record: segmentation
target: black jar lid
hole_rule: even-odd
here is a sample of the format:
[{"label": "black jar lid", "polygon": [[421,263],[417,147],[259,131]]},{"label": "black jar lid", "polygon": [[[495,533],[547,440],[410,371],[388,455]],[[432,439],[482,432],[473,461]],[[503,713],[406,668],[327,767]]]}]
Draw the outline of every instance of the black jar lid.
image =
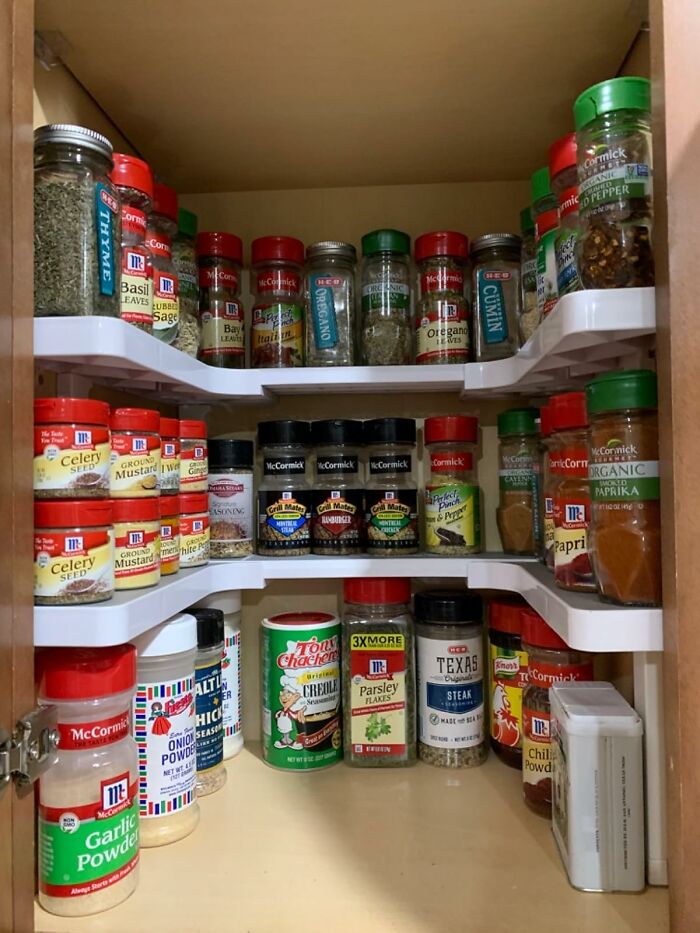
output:
[{"label": "black jar lid", "polygon": [[316,421],[311,423],[312,442],[317,445],[346,445],[361,446],[363,442],[363,425],[361,421],[346,419],[332,419],[328,420]]},{"label": "black jar lid", "polygon": [[415,594],[415,611],[416,619],[420,622],[444,624],[481,624],[483,620],[483,605],[481,597],[464,590],[437,589]]},{"label": "black jar lid", "polygon": [[258,423],[258,442],[260,446],[273,445],[310,445],[310,424],[306,421],[280,420],[278,421],[266,421]]},{"label": "black jar lid", "polygon": [[205,650],[216,646],[224,642],[224,615],[221,610],[205,607],[188,608],[187,613],[197,618],[197,640],[199,650]]},{"label": "black jar lid", "polygon": [[382,418],[370,420],[364,423],[364,438],[366,444],[394,443],[401,444],[416,444],[416,423],[414,419],[402,418]]},{"label": "black jar lid", "polygon": [[208,442],[208,455],[209,469],[214,472],[218,469],[241,468],[252,468],[254,460],[254,446],[252,441],[223,438],[210,438]]}]

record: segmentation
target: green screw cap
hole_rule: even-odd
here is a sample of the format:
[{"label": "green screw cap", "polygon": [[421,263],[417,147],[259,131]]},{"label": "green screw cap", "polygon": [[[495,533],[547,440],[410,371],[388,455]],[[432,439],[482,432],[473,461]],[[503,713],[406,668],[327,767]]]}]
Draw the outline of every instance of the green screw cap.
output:
[{"label": "green screw cap", "polygon": [[410,236],[403,232],[391,229],[381,229],[370,232],[362,237],[362,252],[363,256],[367,256],[382,252],[392,252],[404,254],[410,254]]},{"label": "green screw cap", "polygon": [[178,226],[179,232],[192,237],[196,237],[198,226],[198,219],[196,214],[184,208],[179,208],[178,213]]},{"label": "green screw cap", "polygon": [[531,175],[531,195],[532,203],[535,204],[542,199],[552,195],[550,175],[548,166],[544,166]]},{"label": "green screw cap", "polygon": [[584,91],[575,101],[573,110],[576,130],[580,130],[601,115],[618,110],[633,110],[649,112],[651,108],[651,88],[648,78],[630,76],[611,79],[597,84]]},{"label": "green screw cap", "polygon": [[520,212],[520,221],[521,235],[524,237],[535,232],[535,226],[531,209],[529,206],[524,208]]},{"label": "green screw cap", "polygon": [[630,370],[610,372],[597,377],[586,385],[586,404],[589,415],[628,409],[655,409],[658,403],[656,374],[650,370]]},{"label": "green screw cap", "polygon": [[523,408],[519,409],[511,409],[499,414],[497,423],[498,427],[498,436],[502,437],[519,434],[534,435],[538,433],[535,419],[539,413],[537,409],[533,408]]}]

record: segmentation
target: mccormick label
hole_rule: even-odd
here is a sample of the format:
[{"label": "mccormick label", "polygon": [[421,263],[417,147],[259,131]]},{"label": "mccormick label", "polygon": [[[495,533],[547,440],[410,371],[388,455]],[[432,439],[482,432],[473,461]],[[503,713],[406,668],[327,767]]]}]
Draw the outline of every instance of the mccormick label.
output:
[{"label": "mccormick label", "polygon": [[180,564],[181,568],[201,566],[208,563],[210,554],[210,527],[209,518],[208,514],[184,514],[180,516],[179,526],[180,534]]},{"label": "mccormick label", "polygon": [[58,723],[61,750],[78,751],[93,749],[109,745],[122,740],[129,735],[130,727],[130,721],[128,710],[104,720],[81,723]]},{"label": "mccormick label", "polygon": [[257,291],[261,293],[283,293],[297,295],[301,290],[301,276],[295,272],[276,269],[270,269],[258,274],[256,279],[257,285]]},{"label": "mccormick label", "polygon": [[466,362],[469,348],[469,317],[465,303],[460,301],[436,300],[426,314],[416,319],[417,363],[428,363],[453,358],[453,362]]},{"label": "mccormick label", "polygon": [[350,687],[351,745],[353,757],[393,758],[406,756],[409,725],[407,719],[406,640],[402,633],[351,634],[349,640],[350,662]]},{"label": "mccormick label", "polygon": [[369,458],[369,470],[371,475],[376,475],[390,473],[410,473],[412,469],[412,460],[411,455],[388,455],[386,456],[377,456]]},{"label": "mccormick label", "polygon": [[35,532],[34,539],[34,594],[37,599],[64,602],[97,601],[101,598],[107,598],[114,588],[114,533],[112,528],[90,530],[86,529],[75,533],[42,529]]},{"label": "mccormick label", "polygon": [[145,522],[141,524],[129,523],[114,523],[115,541],[115,585],[118,590],[133,589],[155,585],[160,580],[160,522]]},{"label": "mccormick label", "polygon": [[75,490],[75,496],[80,497],[83,492],[101,490],[107,495],[109,490],[110,448],[109,428],[84,425],[69,427],[57,425],[37,425],[34,429],[34,491]]},{"label": "mccormick label", "polygon": [[300,305],[288,303],[255,304],[252,313],[251,353],[253,367],[298,366],[303,365],[303,309]]},{"label": "mccormick label", "polygon": [[228,542],[251,543],[253,538],[253,473],[239,473],[209,474],[208,483],[210,520],[217,542]]},{"label": "mccormick label", "polygon": [[243,308],[239,302],[235,300],[229,301],[209,301],[209,308],[201,313],[201,319],[202,329],[200,347],[200,357],[205,361],[215,354],[222,354],[233,357],[243,357],[245,353]]},{"label": "mccormick label", "polygon": [[110,495],[115,498],[132,498],[151,497],[158,496],[161,465],[161,446],[159,436],[154,434],[122,434],[113,432],[111,440]]},{"label": "mccormick label", "polygon": [[524,689],[527,684],[528,668],[528,654],[521,650],[514,650],[490,644],[490,681],[491,693],[490,716],[490,733],[492,738],[501,745],[516,748],[522,748],[523,730],[522,698]]},{"label": "mccormick label", "polygon": [[509,271],[493,271],[477,269],[477,293],[481,317],[482,336],[485,344],[490,346],[507,341],[509,337],[506,300],[503,286],[503,282],[510,282],[512,275]]},{"label": "mccormick label", "polygon": [[145,240],[147,224],[145,213],[136,208],[127,205],[123,205],[121,210],[122,226],[122,234],[127,233]]},{"label": "mccormick label", "polygon": [[175,493],[179,491],[180,477],[180,441],[176,438],[161,438],[161,459],[160,482],[161,494],[168,493]]},{"label": "mccormick label", "polygon": [[309,292],[311,316],[315,343],[317,349],[332,349],[336,347],[338,342],[338,333],[334,294],[334,289],[343,287],[345,283],[344,278],[310,274],[309,279]]},{"label": "mccormick label", "polygon": [[224,741],[239,735],[241,731],[241,632],[227,629],[225,634],[224,649],[224,655],[222,659],[222,689],[223,711]]},{"label": "mccormick label", "polygon": [[464,290],[464,276],[461,269],[453,269],[443,266],[428,270],[420,275],[420,286],[421,296],[434,292],[451,291],[463,296]]},{"label": "mccormick label", "polygon": [[237,273],[233,270],[219,265],[205,267],[200,267],[199,272],[199,285],[201,288],[214,289],[228,289],[235,291],[238,289],[239,281]]},{"label": "mccormick label", "polygon": [[366,511],[367,543],[368,551],[416,551],[418,546],[417,490],[397,489],[374,490],[366,490]]},{"label": "mccormick label", "polygon": [[98,183],[95,187],[95,214],[98,272],[100,294],[111,296],[115,294],[116,286],[116,276],[114,224],[119,210],[119,201],[103,183]]},{"label": "mccormick label", "polygon": [[223,759],[223,719],[221,659],[214,663],[195,667],[196,717],[196,772],[205,772],[219,765]]},{"label": "mccormick label", "polygon": [[258,492],[258,546],[260,552],[271,553],[280,553],[304,549],[309,550],[311,541],[310,530],[312,503],[310,490],[291,490],[271,490]]},{"label": "mccormick label", "polygon": [[312,528],[313,550],[317,553],[331,553],[338,550],[347,553],[351,550],[359,551],[363,542],[364,518],[364,495],[362,490],[338,489],[314,490],[312,497]]},{"label": "mccormick label", "polygon": [[556,240],[559,228],[554,228],[543,234],[538,242],[536,259],[537,267],[536,277],[537,287],[537,306],[543,318],[547,316],[555,307],[559,296],[557,282]]},{"label": "mccormick label", "polygon": [[179,323],[179,280],[175,273],[153,269],[153,329],[155,333],[177,327]]},{"label": "mccormick label", "polygon": [[[562,450],[552,459],[555,473],[563,478],[559,494],[554,500],[554,557],[555,579],[566,586],[593,585],[594,579],[588,548],[588,529],[590,521],[590,498],[585,480],[588,474],[588,452],[586,448],[571,448]],[[566,479],[574,479],[574,488],[570,493],[567,489]],[[576,484],[576,478],[585,481]]]},{"label": "mccormick label", "polygon": [[144,247],[123,247],[122,252],[120,297],[120,318],[131,323],[153,325],[153,272],[150,267],[148,254]]},{"label": "mccormick label", "polygon": [[180,558],[180,549],[179,518],[161,518],[160,537],[160,570],[161,576],[168,575],[175,573],[179,570]]},{"label": "mccormick label", "polygon": [[418,636],[416,640],[417,663],[418,719],[419,740],[424,744],[437,748],[457,749],[482,745],[485,740],[485,716],[483,674],[482,641],[480,634],[473,637],[455,638],[446,641]]},{"label": "mccormick label", "polygon": [[206,439],[192,443],[186,440],[181,446],[180,459],[180,491],[183,493],[207,491],[208,483],[208,447]]}]

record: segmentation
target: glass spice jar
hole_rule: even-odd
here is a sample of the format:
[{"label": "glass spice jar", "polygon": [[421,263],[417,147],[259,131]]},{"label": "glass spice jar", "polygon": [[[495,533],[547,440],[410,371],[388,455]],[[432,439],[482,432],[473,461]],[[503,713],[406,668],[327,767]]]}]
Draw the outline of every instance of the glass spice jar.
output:
[{"label": "glass spice jar", "polygon": [[178,496],[161,496],[159,500],[160,518],[160,577],[177,574],[180,568],[180,548],[179,519],[180,505]]},{"label": "glass spice jar", "polygon": [[616,288],[654,285],[654,263],[652,249],[653,221],[653,170],[649,80],[641,77],[618,77],[590,87],[579,96],[573,106],[577,136],[577,153],[581,227],[580,254],[580,274],[584,288]]},{"label": "glass spice jar", "polygon": [[422,235],[415,240],[415,257],[420,298],[416,308],[416,364],[465,363],[469,361],[471,348],[470,331],[470,311],[465,289],[465,282],[468,278],[469,240],[464,234],[451,232],[436,232]]},{"label": "glass spice jar", "polygon": [[197,257],[195,243],[198,222],[196,214],[183,208],[178,209],[178,230],[172,245],[173,266],[178,277],[179,289],[179,323],[178,334],[174,342],[176,348],[193,357],[198,357],[200,342],[200,322],[198,310],[198,301],[199,297]]},{"label": "glass spice jar", "polygon": [[662,601],[659,483],[659,467],[656,374],[649,370],[632,370],[608,373],[598,377],[586,386],[586,398],[590,424],[589,447],[589,473],[591,500],[591,523],[589,531],[589,547],[600,595],[606,601],[628,606],[660,606]]},{"label": "glass spice jar", "polygon": [[121,203],[120,299],[119,312],[121,319],[151,334],[153,322],[153,274],[150,251],[145,247],[147,220],[153,200],[153,181],[150,167],[140,159],[120,153],[113,153],[113,167],[110,178],[118,190]]},{"label": "glass spice jar", "polygon": [[367,545],[367,553],[373,556],[387,557],[417,553],[419,549],[419,534],[416,484],[413,471],[416,439],[416,425],[414,419],[400,418],[383,418],[366,421],[364,425],[365,442],[368,447],[368,475],[365,498]]},{"label": "glass spice jar", "polygon": [[363,444],[363,426],[361,421],[338,419],[312,422],[311,428],[315,454],[316,471],[312,496],[312,553],[331,556],[362,553],[365,539],[364,528],[364,500],[363,473],[360,455]]},{"label": "glass spice jar", "polygon": [[209,441],[209,459],[210,469],[208,483],[211,538],[210,555],[212,559],[224,559],[245,557],[253,553],[254,545],[253,471],[254,457],[254,446],[252,441],[223,438],[214,438]]},{"label": "glass spice jar", "polygon": [[555,245],[559,229],[559,207],[558,200],[552,190],[549,169],[546,165],[534,173],[531,178],[532,209],[536,230],[536,273],[538,310],[542,320],[552,312],[558,300],[556,253]]},{"label": "glass spice jar", "polygon": [[362,310],[360,339],[362,363],[369,366],[409,364],[413,362],[413,328],[411,315],[410,264],[410,236],[397,230],[386,229],[374,231],[362,236]]},{"label": "glass spice jar", "polygon": [[153,335],[167,344],[172,344],[177,338],[179,327],[179,281],[172,258],[172,242],[177,233],[178,200],[176,191],[168,186],[155,182],[152,209],[147,221],[146,247],[150,250],[153,273]]},{"label": "glass spice jar", "polygon": [[537,302],[536,255],[535,226],[530,206],[520,211],[521,242],[521,311],[519,321],[519,330],[520,341],[523,346],[533,335],[541,320]]},{"label": "glass spice jar", "polygon": [[34,296],[36,316],[119,315],[119,261],[121,237],[120,195],[109,177],[112,166],[112,145],[106,137],[90,129],[68,124],[49,124],[34,131]]},{"label": "glass spice jar", "polygon": [[111,437],[110,494],[112,498],[140,498],[157,497],[159,493],[161,448],[160,443],[160,415],[158,411],[138,408],[119,408],[112,410],[110,419]]},{"label": "glass spice jar", "polygon": [[215,608],[193,607],[187,611],[197,619],[197,643],[198,647],[195,666],[196,720],[196,759],[197,769],[196,792],[198,797],[216,792],[226,783],[227,773],[223,761],[223,745],[224,739],[222,661],[224,654],[224,621],[223,612]]},{"label": "glass spice jar", "polygon": [[304,260],[304,245],[299,239],[283,236],[269,236],[254,240],[252,244],[252,269],[255,285],[255,297],[252,312],[251,345],[251,367],[256,368],[284,368],[304,365],[304,336],[303,332],[304,316],[302,286],[302,279]]},{"label": "glass spice jar", "polygon": [[551,406],[547,404],[540,408],[540,436],[542,453],[540,511],[542,516],[543,533],[542,538],[542,560],[549,570],[554,571],[555,537],[555,507],[556,491],[559,479],[559,457],[560,449],[558,437],[552,425]]},{"label": "glass spice jar", "polygon": [[203,566],[209,563],[210,555],[210,534],[208,500],[208,493],[189,493],[179,495],[178,499],[180,511],[179,530],[180,536],[180,569],[188,569]]},{"label": "glass spice jar", "polygon": [[160,477],[160,495],[175,495],[179,492],[180,480],[180,452],[179,421],[175,418],[166,418],[160,417],[161,456]]},{"label": "glass spice jar", "polygon": [[257,553],[264,556],[277,557],[308,555],[311,551],[311,519],[312,499],[309,469],[310,424],[303,421],[268,421],[258,423],[258,448],[261,452],[262,468],[257,498],[258,516]]},{"label": "glass spice jar", "polygon": [[180,448],[180,492],[184,493],[197,492],[206,492],[208,488],[208,450],[206,422],[199,420],[181,420],[179,422]]},{"label": "glass spice jar", "polygon": [[109,406],[103,402],[86,399],[60,398],[41,398],[34,401],[34,478],[33,485],[35,499],[96,499],[109,497],[110,455]]},{"label": "glass spice jar", "polygon": [[522,610],[527,607],[525,601],[518,597],[492,599],[489,603],[489,628],[488,632],[490,684],[490,727],[491,747],[499,758],[510,767],[522,770],[523,720],[522,711],[523,691],[527,684],[528,670],[528,657],[522,646]]},{"label": "glass spice jar", "polygon": [[559,227],[555,239],[555,258],[557,274],[557,289],[559,297],[582,289],[578,268],[578,244],[580,232],[576,134],[570,133],[555,142],[549,149],[549,166],[552,192],[557,196],[559,207]]},{"label": "glass spice jar", "polygon": [[244,310],[239,298],[242,260],[242,243],[239,237],[229,233],[217,232],[204,232],[197,235],[197,250],[199,273],[199,312],[201,324],[201,336],[199,358],[202,362],[212,366],[237,369],[245,367],[245,345]]},{"label": "glass spice jar", "polygon": [[539,502],[539,445],[535,418],[537,414],[537,409],[527,408],[509,410],[498,415],[499,459],[499,505],[497,509],[497,522],[504,553],[534,555],[538,554]]},{"label": "glass spice jar", "polygon": [[115,590],[131,590],[155,586],[160,581],[160,499],[120,499],[113,502],[113,515],[115,550],[114,568],[115,576]]},{"label": "glass spice jar", "polygon": [[425,543],[427,552],[440,555],[457,556],[481,552],[480,491],[475,475],[473,451],[478,439],[478,418],[458,415],[426,418],[424,425],[424,440],[430,459],[430,475],[425,488]]},{"label": "glass spice jar", "polygon": [[472,287],[474,298],[474,329],[475,358],[477,362],[501,359],[514,355],[519,347],[519,320],[521,316],[521,238],[512,234],[487,234],[477,238],[472,244],[471,254],[472,266]]},{"label": "glass spice jar", "polygon": [[355,302],[355,270],[357,258],[355,247],[348,243],[337,241],[323,241],[308,246],[306,252],[306,319],[305,324],[306,366],[349,366],[354,364]]}]

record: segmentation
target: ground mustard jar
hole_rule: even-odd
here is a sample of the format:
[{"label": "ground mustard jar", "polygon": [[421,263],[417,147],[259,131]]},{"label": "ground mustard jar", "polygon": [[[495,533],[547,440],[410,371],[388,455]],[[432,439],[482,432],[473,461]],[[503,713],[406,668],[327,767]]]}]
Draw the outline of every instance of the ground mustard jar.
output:
[{"label": "ground mustard jar", "polygon": [[113,513],[115,544],[115,589],[120,590],[137,589],[156,585],[160,579],[160,512],[159,499],[137,500],[116,500],[113,504]]},{"label": "ground mustard jar", "polygon": [[37,499],[70,499],[105,498],[109,496],[110,456],[109,405],[100,401],[68,398],[42,398],[34,401],[34,494]]},{"label": "ground mustard jar", "polygon": [[110,494],[112,498],[140,498],[155,497],[159,495],[160,468],[161,461],[160,438],[160,416],[157,411],[137,408],[118,408],[111,412],[111,445]]},{"label": "ground mustard jar", "polygon": [[205,421],[193,420],[179,420],[180,446],[180,491],[184,493],[207,492],[208,486],[208,460],[207,429]]},{"label": "ground mustard jar", "polygon": [[178,496],[161,496],[159,501],[160,517],[160,569],[161,577],[178,573],[180,566],[180,542],[179,525],[180,521],[179,514],[180,505]]}]

